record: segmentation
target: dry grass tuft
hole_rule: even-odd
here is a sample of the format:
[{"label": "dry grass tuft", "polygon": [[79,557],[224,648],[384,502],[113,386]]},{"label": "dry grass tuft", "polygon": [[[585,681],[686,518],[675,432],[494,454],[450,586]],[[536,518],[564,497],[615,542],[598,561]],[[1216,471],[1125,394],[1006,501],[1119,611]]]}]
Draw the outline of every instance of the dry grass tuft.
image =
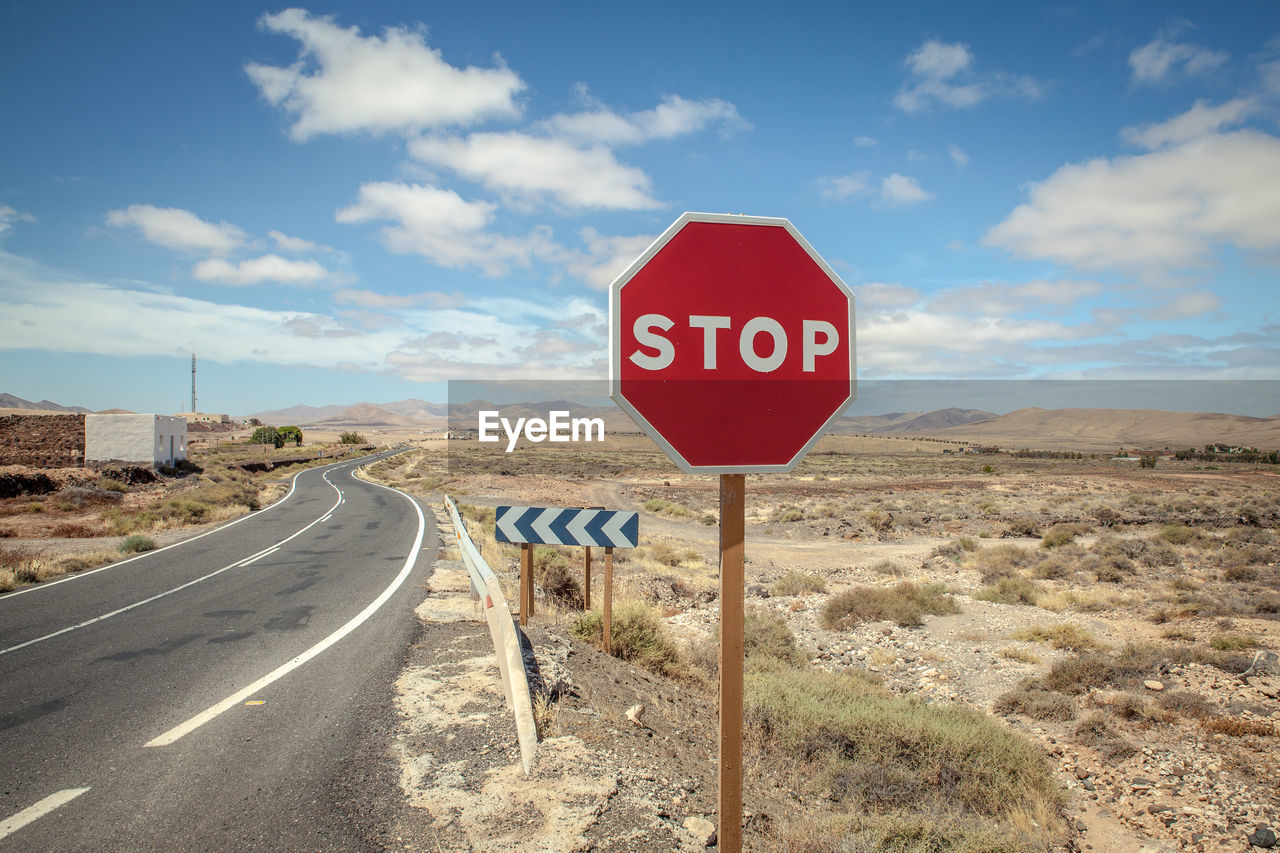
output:
[{"label": "dry grass tuft", "polygon": [[878,587],[855,587],[834,595],[823,609],[821,618],[824,625],[831,630],[846,630],[864,622],[891,620],[904,627],[921,625],[926,614],[946,614],[959,612],[959,606],[943,584],[918,584],[904,582],[890,588]]}]

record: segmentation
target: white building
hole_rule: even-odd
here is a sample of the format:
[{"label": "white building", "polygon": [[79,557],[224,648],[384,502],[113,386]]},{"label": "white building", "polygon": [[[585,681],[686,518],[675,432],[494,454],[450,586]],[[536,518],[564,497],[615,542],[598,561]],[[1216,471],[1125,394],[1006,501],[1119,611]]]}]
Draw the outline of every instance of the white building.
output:
[{"label": "white building", "polygon": [[171,467],[187,457],[186,438],[187,421],[183,418],[150,414],[87,414],[85,418],[85,464],[118,463],[156,467],[165,466]]}]

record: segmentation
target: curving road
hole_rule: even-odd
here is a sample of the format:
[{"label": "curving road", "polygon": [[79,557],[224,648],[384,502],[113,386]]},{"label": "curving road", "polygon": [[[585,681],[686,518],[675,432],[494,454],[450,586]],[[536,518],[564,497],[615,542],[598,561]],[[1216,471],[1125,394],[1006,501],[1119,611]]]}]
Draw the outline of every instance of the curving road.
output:
[{"label": "curving road", "polygon": [[346,772],[370,714],[386,713],[388,688],[398,673],[416,624],[411,615],[436,554],[435,520],[406,495],[353,477],[366,458],[299,472],[286,499],[204,535],[99,570],[0,596],[0,851],[206,850],[353,850],[369,844],[334,806],[336,781]]}]

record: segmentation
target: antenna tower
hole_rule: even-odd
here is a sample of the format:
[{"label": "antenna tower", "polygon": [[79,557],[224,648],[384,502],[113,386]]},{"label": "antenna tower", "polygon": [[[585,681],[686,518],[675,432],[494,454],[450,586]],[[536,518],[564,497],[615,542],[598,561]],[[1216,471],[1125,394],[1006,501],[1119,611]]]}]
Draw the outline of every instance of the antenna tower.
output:
[{"label": "antenna tower", "polygon": [[197,363],[196,354],[193,352],[191,360],[191,412],[197,412],[196,373]]}]

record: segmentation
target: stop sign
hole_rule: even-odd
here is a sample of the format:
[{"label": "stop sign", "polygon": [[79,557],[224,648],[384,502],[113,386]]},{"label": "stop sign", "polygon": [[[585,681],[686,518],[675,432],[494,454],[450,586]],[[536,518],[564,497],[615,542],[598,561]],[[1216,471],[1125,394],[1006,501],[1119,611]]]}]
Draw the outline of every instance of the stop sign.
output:
[{"label": "stop sign", "polygon": [[790,471],[855,397],[854,299],[852,293],[787,219],[685,212],[610,286],[611,396],[686,472],[726,473]]}]

